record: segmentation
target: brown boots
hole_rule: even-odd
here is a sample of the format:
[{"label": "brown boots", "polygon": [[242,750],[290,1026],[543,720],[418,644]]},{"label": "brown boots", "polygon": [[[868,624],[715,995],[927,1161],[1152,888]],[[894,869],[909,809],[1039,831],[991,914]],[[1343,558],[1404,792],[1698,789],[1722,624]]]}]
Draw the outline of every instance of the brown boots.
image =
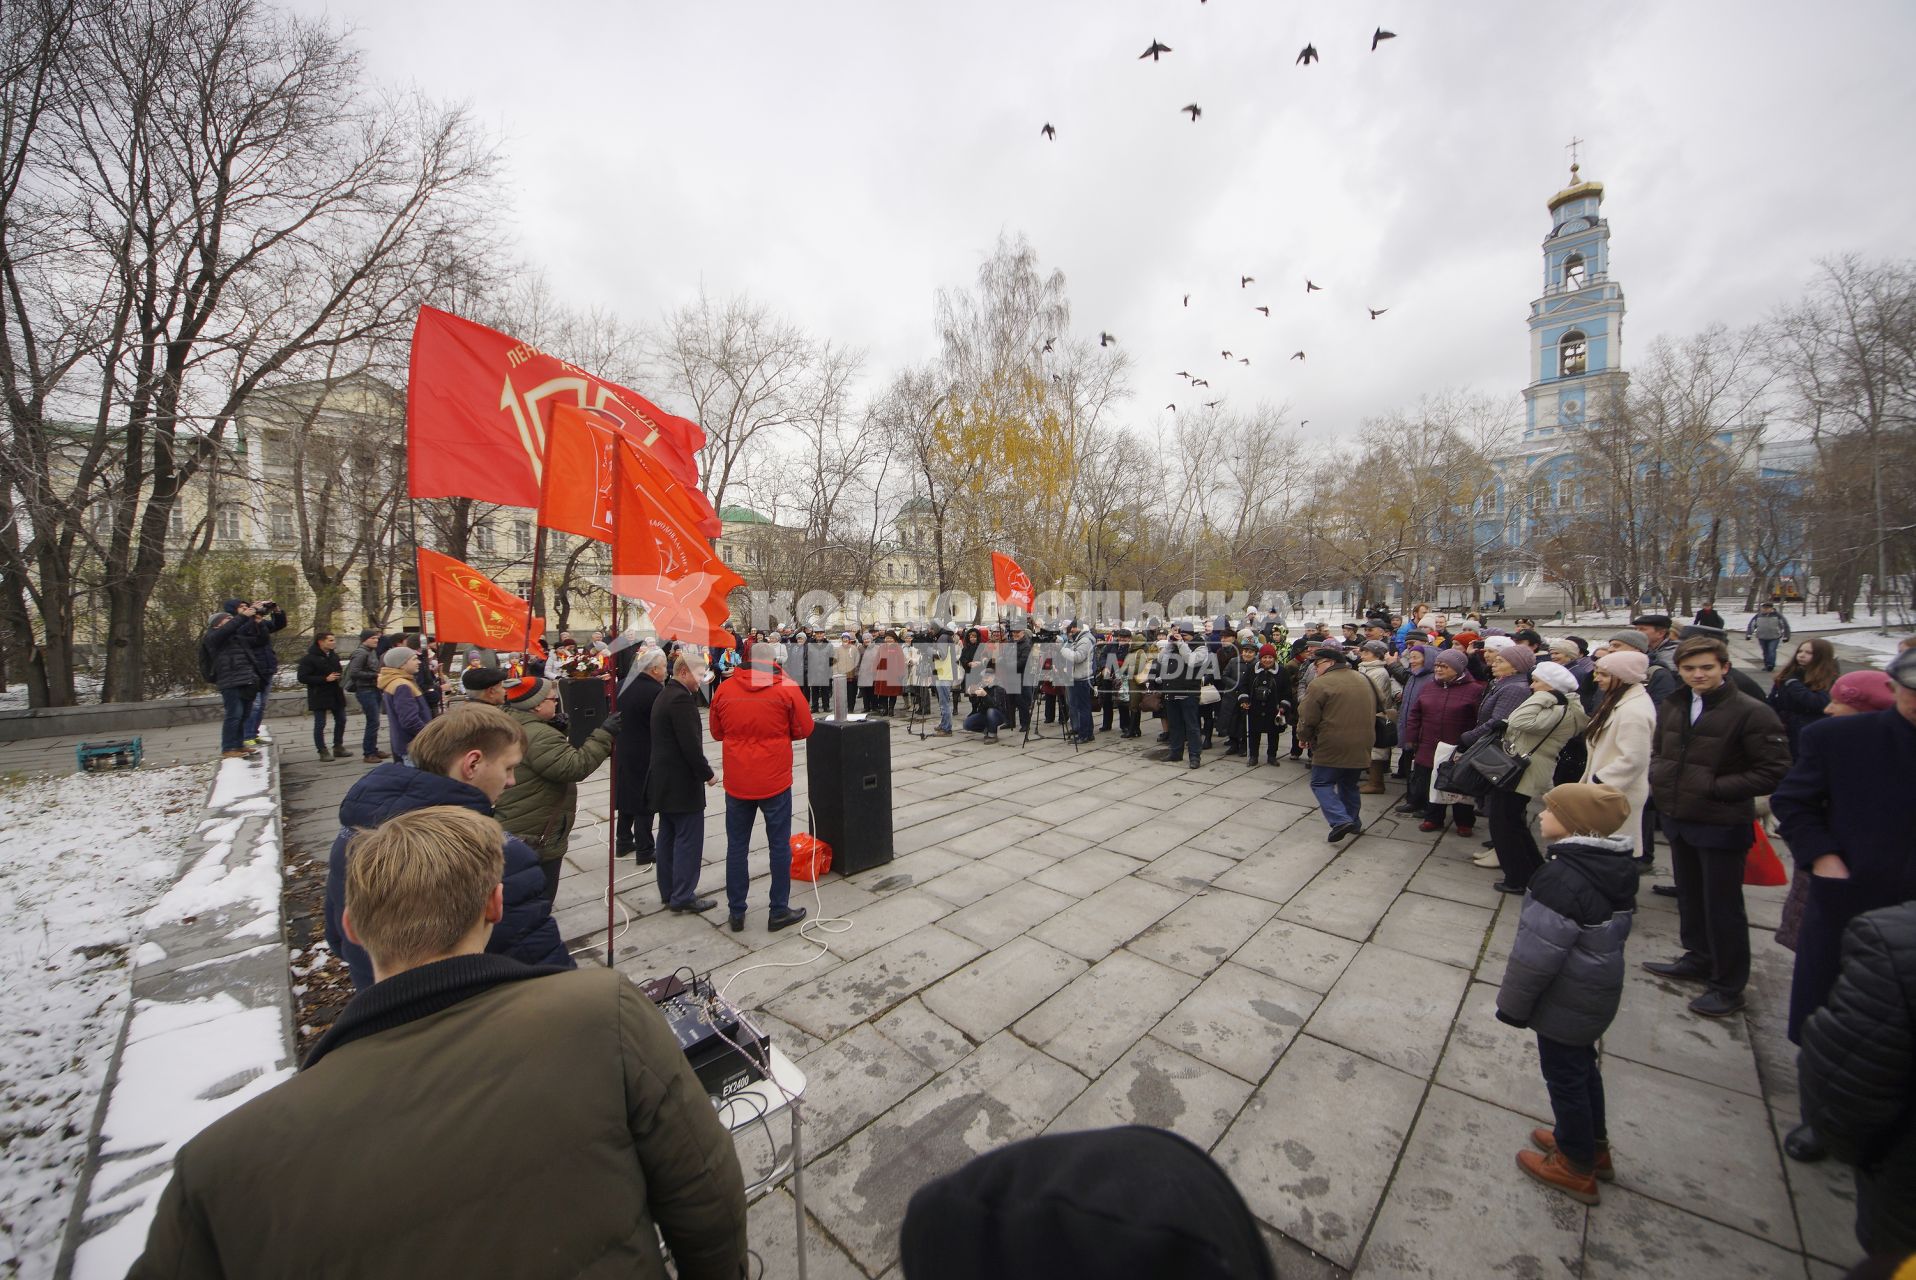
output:
[{"label": "brown boots", "polygon": [[1382,794],[1385,790],[1384,781],[1385,763],[1373,760],[1370,764],[1367,776],[1358,789],[1360,794]]}]

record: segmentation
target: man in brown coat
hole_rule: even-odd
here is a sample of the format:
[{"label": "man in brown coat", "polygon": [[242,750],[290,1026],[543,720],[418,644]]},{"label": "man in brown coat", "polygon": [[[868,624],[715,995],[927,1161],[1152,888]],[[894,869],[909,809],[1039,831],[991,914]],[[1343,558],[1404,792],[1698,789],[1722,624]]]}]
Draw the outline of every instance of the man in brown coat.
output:
[{"label": "man in brown coat", "polygon": [[502,909],[503,832],[495,820],[449,805],[410,811],[357,838],[348,865],[344,928],[370,955],[377,982],[354,998],[293,1078],[214,1122],[181,1149],[132,1277],[360,1277],[622,1275],[664,1279],[661,1234],[678,1276],[730,1280],[741,1275],[747,1244],[744,1182],[731,1141],[660,1011],[616,971],[542,969],[482,952]]},{"label": "man in brown coat", "polygon": [[1375,740],[1377,698],[1371,682],[1349,665],[1342,652],[1334,648],[1319,648],[1311,657],[1313,676],[1299,709],[1298,742],[1311,751],[1311,788],[1330,827],[1328,839],[1332,844],[1362,832],[1359,779],[1369,764]]}]

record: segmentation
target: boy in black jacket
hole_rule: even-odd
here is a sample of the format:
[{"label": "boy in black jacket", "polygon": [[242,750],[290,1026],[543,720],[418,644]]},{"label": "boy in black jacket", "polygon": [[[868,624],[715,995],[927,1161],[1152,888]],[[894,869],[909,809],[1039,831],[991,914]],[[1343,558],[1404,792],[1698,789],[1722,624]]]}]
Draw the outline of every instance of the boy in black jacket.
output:
[{"label": "boy in black jacket", "polygon": [[1538,1150],[1522,1149],[1515,1159],[1525,1174],[1586,1204],[1599,1203],[1597,1180],[1614,1178],[1605,1124],[1604,1096],[1595,1044],[1617,1014],[1623,982],[1625,942],[1631,930],[1638,877],[1631,838],[1615,834],[1630,818],[1630,803],[1618,789],[1604,784],[1565,784],[1546,792],[1539,827],[1549,845],[1545,864],[1530,879],[1497,1004],[1498,1020],[1537,1032],[1541,1068],[1551,1099],[1556,1128],[1533,1130],[1532,1141]]}]

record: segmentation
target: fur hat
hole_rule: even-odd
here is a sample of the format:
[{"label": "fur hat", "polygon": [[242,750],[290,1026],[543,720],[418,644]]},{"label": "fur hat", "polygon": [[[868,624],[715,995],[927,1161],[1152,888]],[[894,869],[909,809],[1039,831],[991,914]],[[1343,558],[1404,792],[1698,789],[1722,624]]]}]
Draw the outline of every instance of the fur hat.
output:
[{"label": "fur hat", "polygon": [[1633,650],[1623,650],[1607,654],[1596,661],[1596,669],[1626,684],[1641,685],[1647,678],[1649,662],[1646,654]]},{"label": "fur hat", "polygon": [[1543,797],[1545,806],[1572,835],[1613,836],[1629,821],[1631,814],[1629,801],[1617,788],[1604,784],[1571,783],[1553,787]]},{"label": "fur hat", "polygon": [[407,662],[419,656],[416,651],[403,644],[393,646],[386,651],[381,660],[384,667],[402,668]]},{"label": "fur hat", "polygon": [[1555,691],[1569,695],[1577,692],[1578,682],[1574,674],[1561,664],[1551,661],[1543,661],[1535,664],[1531,673],[1533,680],[1541,679]]}]

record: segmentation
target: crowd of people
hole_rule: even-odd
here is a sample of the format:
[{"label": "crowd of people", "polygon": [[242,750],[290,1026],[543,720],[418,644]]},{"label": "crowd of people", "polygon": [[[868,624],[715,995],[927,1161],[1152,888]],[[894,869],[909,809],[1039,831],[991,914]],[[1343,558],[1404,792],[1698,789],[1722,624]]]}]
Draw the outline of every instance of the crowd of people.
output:
[{"label": "crowd of people", "polygon": [[[348,689],[366,712],[368,770],[344,801],[327,884],[326,931],[360,993],[294,1079],[189,1143],[160,1209],[142,1275],[205,1274],[248,1227],[233,1186],[285,1172],[262,1165],[256,1135],[307,1130],[375,1075],[439,1087],[444,1052],[475,1052],[479,1025],[523,1027],[549,1053],[571,1036],[617,1045],[585,1074],[514,1055],[512,1090],[471,1104],[514,1130],[520,1109],[560,1088],[569,1101],[534,1144],[636,1167],[635,1210],[617,1222],[586,1212],[559,1245],[573,1261],[622,1256],[649,1275],[661,1235],[681,1274],[735,1275],[744,1244],[737,1161],[655,1009],[615,976],[575,973],[551,913],[583,779],[614,760],[615,852],[654,868],[661,903],[674,913],[706,913],[719,903],[699,893],[707,788],[724,786],[727,924],[746,927],[752,830],[763,819],[770,862],[768,931],[803,920],[790,901],[793,751],[841,689],[851,713],[920,722],[927,737],[1061,729],[1076,744],[1155,737],[1172,767],[1199,768],[1208,750],[1256,768],[1298,762],[1335,844],[1363,837],[1363,796],[1402,793],[1393,811],[1428,834],[1487,835],[1475,861],[1522,904],[1496,1016],[1534,1032],[1556,1122],[1533,1132],[1517,1166],[1543,1184],[1591,1205],[1614,1172],[1597,1044],[1618,1012],[1640,879],[1667,848],[1681,953],[1641,964],[1668,982],[1696,984],[1690,1010],[1717,1019],[1743,1010],[1751,966],[1743,874],[1767,815],[1787,842],[1797,871],[1778,938],[1796,951],[1787,1030],[1800,1049],[1801,1120],[1784,1144],[1794,1160],[1838,1157],[1857,1166],[1858,1239],[1874,1254],[1916,1251],[1916,1118],[1916,846],[1888,795],[1916,775],[1916,638],[1883,670],[1842,671],[1827,640],[1796,642],[1772,609],[1750,619],[1768,681],[1736,669],[1719,616],[1707,605],[1688,626],[1654,613],[1600,636],[1546,635],[1526,619],[1504,628],[1422,607],[1289,631],[1268,614],[1104,628],[1010,616],[1001,625],[841,631],[796,627],[749,631],[722,649],[561,634],[543,664],[478,651],[465,662],[462,699],[443,701],[428,640],[368,631],[343,667],[330,636],[319,636],[299,665],[320,758],[341,758]],[[229,601],[209,624],[201,659],[226,702],[222,754],[244,754],[270,678],[258,654],[287,620],[271,602]],[[906,1247],[951,1256],[949,1209],[996,1203],[988,1232],[1016,1220],[1000,1188],[1083,1158],[1080,1151],[1048,1148],[937,1183],[915,1201]],[[571,732],[558,693],[564,681],[597,679],[607,714],[588,734]],[[396,1102],[377,1116],[381,1135],[431,1127]],[[374,741],[381,717],[390,725],[390,761]],[[722,753],[722,770],[706,758],[704,728]],[[599,1113],[622,1096],[619,1126]]]}]

